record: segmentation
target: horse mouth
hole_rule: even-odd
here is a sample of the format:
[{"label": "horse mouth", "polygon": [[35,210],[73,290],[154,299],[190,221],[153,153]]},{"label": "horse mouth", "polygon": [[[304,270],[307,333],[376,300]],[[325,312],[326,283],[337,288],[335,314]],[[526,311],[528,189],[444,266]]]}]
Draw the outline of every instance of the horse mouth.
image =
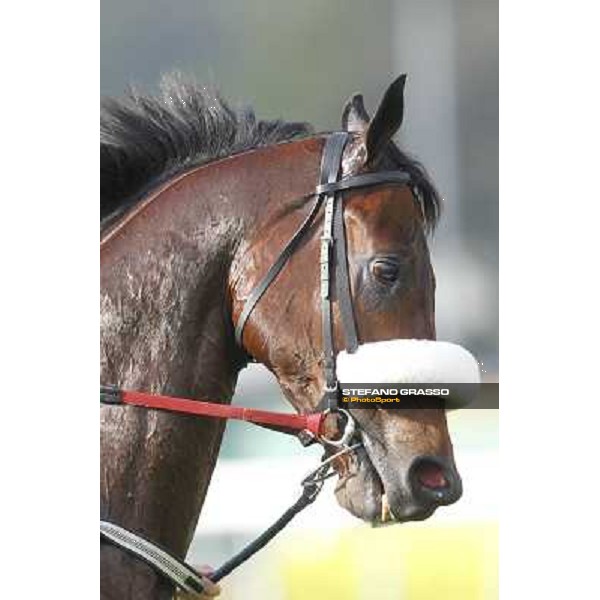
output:
[{"label": "horse mouth", "polygon": [[375,527],[387,526],[412,521],[421,521],[430,517],[438,507],[438,503],[428,501],[414,495],[408,486],[404,486],[395,481],[386,481],[385,475],[379,472],[376,466],[378,461],[372,459],[363,445],[344,461],[335,465],[338,476],[335,489],[335,494],[339,504],[355,516]]},{"label": "horse mouth", "polygon": [[353,515],[375,526],[385,525],[398,522],[391,509],[381,476],[380,476],[363,446],[361,446],[343,461],[337,462],[335,466],[338,476],[335,488],[335,494],[339,503]]}]

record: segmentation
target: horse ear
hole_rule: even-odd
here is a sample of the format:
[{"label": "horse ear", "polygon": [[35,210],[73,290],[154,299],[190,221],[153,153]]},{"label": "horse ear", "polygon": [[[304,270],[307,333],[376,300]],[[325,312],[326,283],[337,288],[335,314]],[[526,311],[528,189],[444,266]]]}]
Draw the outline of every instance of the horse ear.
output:
[{"label": "horse ear", "polygon": [[362,132],[366,131],[369,124],[370,118],[364,106],[363,96],[360,94],[354,94],[347,102],[344,109],[342,117],[342,129],[349,132]]},{"label": "horse ear", "polygon": [[366,137],[367,159],[367,163],[372,164],[376,162],[402,124],[404,108],[404,88],[407,74],[403,74],[392,83],[387,90],[378,108],[374,117],[368,127]]}]

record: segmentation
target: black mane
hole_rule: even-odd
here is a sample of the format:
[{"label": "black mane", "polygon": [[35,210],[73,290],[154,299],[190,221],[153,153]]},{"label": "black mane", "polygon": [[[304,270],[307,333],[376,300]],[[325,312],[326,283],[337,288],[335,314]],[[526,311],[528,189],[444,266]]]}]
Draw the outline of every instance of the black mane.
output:
[{"label": "black mane", "polygon": [[398,169],[407,172],[411,178],[411,187],[414,195],[421,208],[424,220],[426,231],[432,232],[437,224],[441,212],[442,204],[442,199],[425,168],[420,162],[397,147],[395,143],[390,143],[387,148],[383,167],[390,169]]},{"label": "black mane", "polygon": [[159,96],[141,95],[132,90],[123,100],[104,99],[101,104],[101,221],[115,214],[120,214],[139,199],[148,189],[185,170],[227,156],[258,147],[307,136],[314,132],[308,123],[289,123],[279,120],[257,120],[252,109],[234,110],[215,92],[172,74],[162,78]]},{"label": "black mane", "polygon": [[[142,95],[133,90],[122,100],[107,98],[101,102],[101,203],[100,220],[106,224],[121,215],[153,187],[184,171],[211,161],[258,147],[305,137],[315,133],[308,123],[273,120],[258,120],[251,108],[234,110],[214,91],[185,80],[178,74],[163,76],[160,86],[160,94],[156,96]],[[384,160],[386,168],[401,168],[411,175],[413,192],[422,209],[427,229],[433,229],[437,221],[441,203],[439,195],[422,165],[397,148],[396,144],[390,144]]]}]

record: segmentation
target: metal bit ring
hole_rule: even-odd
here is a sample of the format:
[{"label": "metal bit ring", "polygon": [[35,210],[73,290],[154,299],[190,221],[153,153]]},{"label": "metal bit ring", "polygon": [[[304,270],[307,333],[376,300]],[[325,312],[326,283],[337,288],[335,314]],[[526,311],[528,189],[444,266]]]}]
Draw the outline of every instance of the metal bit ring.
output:
[{"label": "metal bit ring", "polygon": [[337,439],[332,439],[322,436],[318,437],[320,442],[336,447],[346,447],[355,433],[355,424],[354,420],[346,410],[342,409],[335,409],[333,410],[329,409],[324,412],[325,416],[333,412],[344,416],[345,420],[344,429],[341,436]]}]

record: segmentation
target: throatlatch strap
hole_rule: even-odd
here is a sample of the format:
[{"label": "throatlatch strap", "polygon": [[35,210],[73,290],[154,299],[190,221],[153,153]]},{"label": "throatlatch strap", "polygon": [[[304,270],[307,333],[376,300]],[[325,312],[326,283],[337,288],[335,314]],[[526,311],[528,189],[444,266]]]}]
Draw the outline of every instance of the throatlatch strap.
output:
[{"label": "throatlatch strap", "polygon": [[110,522],[100,520],[100,531],[101,537],[147,563],[178,587],[188,592],[199,594],[203,591],[202,577],[193,568],[186,563],[176,558],[163,548],[141,536]]},{"label": "throatlatch strap", "polygon": [[239,347],[243,349],[243,333],[245,325],[251,313],[262,296],[281,271],[289,259],[293,254],[304,233],[308,229],[317,213],[321,203],[322,197],[318,195],[309,213],[288,242],[275,262],[269,269],[263,278],[252,291],[248,297],[235,327],[235,338]]},{"label": "throatlatch strap", "polygon": [[[331,309],[330,271],[332,246],[338,240],[336,268],[337,289],[348,352],[354,352],[358,346],[358,338],[352,308],[343,223],[343,205],[339,192],[388,183],[405,184],[410,183],[410,174],[400,171],[387,171],[357,175],[338,181],[344,147],[350,135],[346,132],[334,132],[327,137],[323,151],[319,185],[315,188],[316,199],[308,215],[286,245],[277,259],[247,298],[235,327],[235,338],[238,345],[243,349],[243,331],[248,318],[263,295],[281,271],[298,246],[304,234],[309,228],[317,213],[324,198],[326,204],[324,229],[321,248],[321,295],[323,303],[323,335],[325,344],[330,343],[329,347],[325,349],[325,367],[328,387],[334,386],[335,376],[335,357],[333,345],[333,333]],[[334,223],[333,230],[328,224]],[[336,212],[340,213],[339,217],[335,217]],[[326,315],[326,307],[330,312]]]}]

